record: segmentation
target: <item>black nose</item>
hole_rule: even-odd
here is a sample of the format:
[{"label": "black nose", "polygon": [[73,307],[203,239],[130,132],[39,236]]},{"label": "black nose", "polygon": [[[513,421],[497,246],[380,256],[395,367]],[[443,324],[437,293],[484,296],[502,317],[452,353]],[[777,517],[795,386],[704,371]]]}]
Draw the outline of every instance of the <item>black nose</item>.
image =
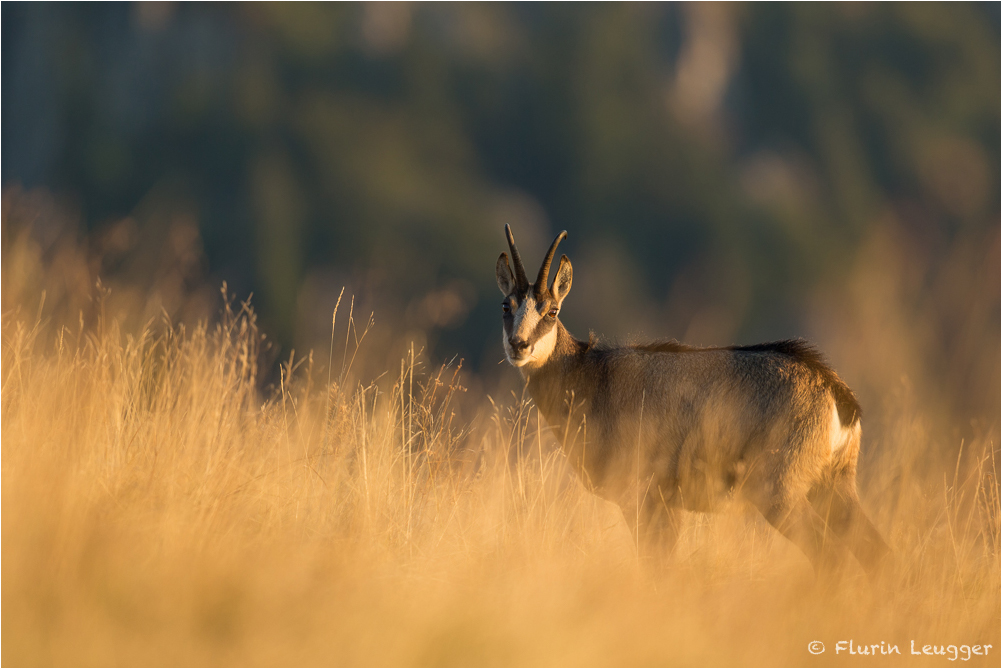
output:
[{"label": "black nose", "polygon": [[521,352],[529,347],[529,343],[523,339],[517,338],[510,338],[509,343],[513,350],[517,353]]}]

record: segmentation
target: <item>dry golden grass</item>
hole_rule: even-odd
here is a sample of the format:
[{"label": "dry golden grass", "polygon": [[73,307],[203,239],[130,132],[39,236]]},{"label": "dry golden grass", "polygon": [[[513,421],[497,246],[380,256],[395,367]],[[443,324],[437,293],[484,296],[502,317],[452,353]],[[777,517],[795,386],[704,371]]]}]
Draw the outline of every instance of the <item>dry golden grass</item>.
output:
[{"label": "dry golden grass", "polygon": [[[216,325],[176,326],[158,320],[132,336],[97,307],[79,325],[34,316],[42,311],[10,287],[2,316],[2,661],[4,665],[963,665],[998,666],[1000,612],[998,447],[991,432],[965,444],[958,457],[942,461],[960,445],[942,441],[913,406],[904,401],[879,435],[880,456],[864,461],[862,502],[897,554],[896,572],[877,585],[854,572],[832,593],[818,589],[806,559],[753,513],[737,506],[727,514],[689,516],[679,546],[664,566],[638,565],[630,533],[618,510],[586,493],[570,472],[529,402],[464,398],[480,410],[464,422],[454,414],[461,378],[453,367],[428,372],[413,351],[382,378],[363,383],[351,376],[355,342],[342,323],[325,361],[289,358],[274,391],[260,388],[259,331],[247,305],[229,306]],[[851,639],[854,645],[896,644],[902,655],[851,655],[835,646]],[[910,655],[910,643],[956,646],[958,658]],[[33,262],[8,253],[4,268],[16,273]],[[965,657],[961,645],[993,645],[987,655]],[[807,652],[814,639],[826,644],[822,655]]]},{"label": "dry golden grass", "polygon": [[[393,382],[363,385],[286,363],[276,396],[264,401],[256,385],[258,333],[250,309],[229,309],[218,326],[170,327],[132,339],[103,322],[91,332],[47,332],[44,325],[8,312],[3,318],[3,664],[237,664],[600,665],[945,664],[945,657],[912,657],[908,644],[993,644],[988,657],[971,657],[970,664],[999,664],[999,499],[992,444],[969,443],[956,471],[937,481],[908,478],[911,463],[928,448],[903,415],[895,455],[882,463],[865,502],[898,554],[899,569],[888,583],[873,586],[859,575],[827,595],[815,588],[806,559],[747,511],[691,517],[681,544],[667,567],[659,571],[637,566],[628,530],[615,509],[587,494],[568,474],[530,406],[518,402],[485,412],[486,419],[458,426],[450,408],[458,377],[450,370],[423,376],[409,358]],[[858,657],[833,653],[838,639],[861,644],[897,643],[904,655]],[[822,640],[829,649],[817,657],[806,652],[811,640]]]}]

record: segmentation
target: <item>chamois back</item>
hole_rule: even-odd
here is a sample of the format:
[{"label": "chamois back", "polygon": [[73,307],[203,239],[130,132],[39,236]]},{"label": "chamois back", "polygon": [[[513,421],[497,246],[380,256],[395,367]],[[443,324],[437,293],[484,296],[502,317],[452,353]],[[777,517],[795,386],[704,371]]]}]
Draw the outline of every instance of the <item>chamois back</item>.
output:
[{"label": "chamois back", "polygon": [[855,395],[824,358],[820,352],[806,340],[797,338],[743,346],[709,347],[697,347],[681,343],[674,339],[662,340],[631,346],[634,350],[653,353],[696,353],[710,351],[729,351],[755,353],[770,353],[786,356],[817,374],[834,398],[840,421],[844,426],[851,426],[858,422],[862,414],[861,408]]}]

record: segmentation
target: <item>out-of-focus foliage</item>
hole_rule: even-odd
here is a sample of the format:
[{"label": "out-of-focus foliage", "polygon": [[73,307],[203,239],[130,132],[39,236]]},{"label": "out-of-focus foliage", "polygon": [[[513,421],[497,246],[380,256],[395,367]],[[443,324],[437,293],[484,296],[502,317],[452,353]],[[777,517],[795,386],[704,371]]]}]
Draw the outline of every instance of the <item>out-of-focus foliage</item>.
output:
[{"label": "out-of-focus foliage", "polygon": [[[608,336],[673,336],[708,345],[808,334],[838,357],[849,346],[870,351],[839,368],[867,397],[867,371],[879,366],[887,379],[909,374],[929,404],[997,419],[999,383],[1000,25],[998,4],[425,4],[3,4],[2,149],[6,245],[16,238],[8,201],[43,186],[64,211],[75,212],[101,252],[96,273],[152,285],[168,274],[178,295],[226,282],[241,295],[254,291],[264,327],[286,346],[324,342],[341,286],[404,337],[425,337],[434,357],[464,356],[469,367],[490,371],[500,356],[494,262],[503,245],[502,225],[510,222],[528,263],[535,264],[553,233],[568,228],[566,248],[578,272],[564,318],[580,337],[590,328]],[[158,249],[187,258],[183,271],[166,273]],[[145,243],[143,261],[115,261]]]}]

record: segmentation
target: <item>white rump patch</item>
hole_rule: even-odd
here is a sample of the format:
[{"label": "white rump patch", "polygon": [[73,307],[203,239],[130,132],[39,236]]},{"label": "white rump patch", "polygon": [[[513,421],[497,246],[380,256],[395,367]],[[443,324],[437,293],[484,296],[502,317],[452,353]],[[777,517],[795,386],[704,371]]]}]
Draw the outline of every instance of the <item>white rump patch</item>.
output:
[{"label": "white rump patch", "polygon": [[846,427],[841,424],[836,404],[832,400],[831,437],[831,452],[833,456],[840,452],[850,441],[860,429],[858,421],[851,427]]}]

